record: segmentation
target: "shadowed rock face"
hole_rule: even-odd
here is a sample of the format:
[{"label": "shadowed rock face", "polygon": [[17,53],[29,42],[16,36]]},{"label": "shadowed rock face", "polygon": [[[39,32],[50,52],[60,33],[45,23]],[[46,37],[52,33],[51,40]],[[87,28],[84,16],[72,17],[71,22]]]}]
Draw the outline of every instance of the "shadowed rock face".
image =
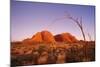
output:
[{"label": "shadowed rock face", "polygon": [[59,34],[55,36],[54,36],[56,41],[61,42],[67,42],[71,43],[79,41],[73,36],[69,33],[61,33],[63,34]]}]

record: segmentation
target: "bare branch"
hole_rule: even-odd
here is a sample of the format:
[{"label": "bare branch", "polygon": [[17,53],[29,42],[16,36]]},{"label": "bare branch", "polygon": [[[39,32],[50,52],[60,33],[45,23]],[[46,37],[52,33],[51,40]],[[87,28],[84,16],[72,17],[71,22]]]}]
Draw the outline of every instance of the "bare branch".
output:
[{"label": "bare branch", "polygon": [[80,18],[75,18],[77,19],[73,18],[69,13],[67,16],[67,18],[73,20],[79,27],[82,33],[84,40],[85,41],[86,40],[84,31],[83,28],[84,30],[82,23],[82,16],[79,21],[78,19]]},{"label": "bare branch", "polygon": [[82,27],[82,17],[80,17],[80,24]]},{"label": "bare branch", "polygon": [[80,29],[84,39],[84,42],[86,40],[84,30],[82,29],[84,29],[82,25],[82,16],[79,20],[79,18],[75,18],[68,13],[66,13],[68,14],[64,16],[64,17],[56,19],[49,25],[48,26],[48,27],[55,23],[56,21],[64,19],[69,19],[74,21]]},{"label": "bare branch", "polygon": [[88,32],[88,34],[89,40],[92,41],[91,36]]}]

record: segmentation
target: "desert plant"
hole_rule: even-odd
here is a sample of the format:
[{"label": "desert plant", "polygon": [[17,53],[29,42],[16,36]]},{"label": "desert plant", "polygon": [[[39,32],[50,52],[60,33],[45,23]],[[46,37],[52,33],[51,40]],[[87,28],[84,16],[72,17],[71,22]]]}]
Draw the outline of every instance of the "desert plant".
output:
[{"label": "desert plant", "polygon": [[38,52],[41,53],[44,51],[47,51],[47,49],[45,45],[40,45],[38,49]]},{"label": "desert plant", "polygon": [[78,19],[80,18],[76,18],[76,19],[71,16],[67,17],[72,20],[77,24],[80,29],[84,39],[85,42],[86,40],[84,30],[82,20],[82,16],[79,21]]}]

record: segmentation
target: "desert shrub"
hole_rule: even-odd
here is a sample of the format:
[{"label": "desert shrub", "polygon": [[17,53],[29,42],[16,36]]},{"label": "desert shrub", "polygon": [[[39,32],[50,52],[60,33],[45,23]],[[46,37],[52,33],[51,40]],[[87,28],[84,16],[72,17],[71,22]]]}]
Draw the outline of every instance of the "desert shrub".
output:
[{"label": "desert shrub", "polygon": [[17,56],[16,58],[12,58],[11,61],[12,64],[10,65],[15,66],[19,66],[31,64],[37,64],[37,60],[38,56],[37,55],[29,54],[30,55],[25,55]]},{"label": "desert shrub", "polygon": [[56,63],[57,58],[56,53],[56,49],[52,49],[54,50],[50,50],[48,53],[48,62],[49,64],[53,64]]},{"label": "desert shrub", "polygon": [[[17,44],[17,47],[15,47],[16,45],[11,48],[13,51],[11,51],[12,56],[11,59],[11,66],[17,66],[26,65],[30,65],[34,64],[32,65],[45,64],[49,64],[62,63],[67,62],[67,63],[71,62],[75,62],[90,61],[94,61],[95,59],[95,47],[94,45],[96,44],[89,42],[86,44],[85,45],[82,41],[82,43],[75,43],[71,44],[73,43],[70,44],[66,43],[68,44],[63,43],[57,44],[36,44],[37,48],[36,50],[34,46],[33,48],[33,45],[26,47],[28,46],[21,46],[23,45],[19,46]],[[20,52],[21,50],[22,52],[25,51],[23,54],[16,54],[16,52]],[[16,48],[20,48],[20,50],[18,49]],[[63,45],[64,47],[61,46]],[[57,46],[58,44],[58,48]],[[65,45],[67,46],[64,46]]]},{"label": "desert shrub", "polygon": [[64,63],[66,58],[66,52],[64,48],[58,48],[56,51],[56,56],[57,58],[56,63]]},{"label": "desert shrub", "polygon": [[40,45],[38,49],[38,52],[41,53],[44,51],[47,51],[47,49],[45,45]]},{"label": "desert shrub", "polygon": [[83,50],[80,50],[78,46],[73,45],[70,49],[66,49],[66,62],[78,62],[82,60],[79,58],[82,58],[81,53],[83,56],[82,52],[83,54]]},{"label": "desert shrub", "polygon": [[48,52],[45,51],[41,53],[38,58],[37,61],[38,64],[46,64],[48,60]]}]

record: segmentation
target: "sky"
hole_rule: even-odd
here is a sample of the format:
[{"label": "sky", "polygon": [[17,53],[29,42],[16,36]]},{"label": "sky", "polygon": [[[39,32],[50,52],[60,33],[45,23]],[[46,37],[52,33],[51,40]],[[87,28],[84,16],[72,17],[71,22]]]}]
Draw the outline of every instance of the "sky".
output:
[{"label": "sky", "polygon": [[75,36],[77,39],[81,40],[83,39],[80,29],[77,25],[77,24],[73,23],[75,22],[67,18],[58,20],[55,19],[61,18],[67,16],[67,14],[69,14],[75,18],[79,18],[82,17],[83,26],[85,33],[87,41],[88,39],[89,41],[88,32],[90,35],[92,40],[95,40],[95,6],[91,5],[92,6],[88,5],[79,5],[65,4],[51,3],[35,2],[27,2],[12,0],[11,3],[11,41],[20,41],[27,38],[31,38],[32,36],[38,32],[40,32],[44,30],[48,30],[49,31],[54,35],[66,32],[68,32]]}]

